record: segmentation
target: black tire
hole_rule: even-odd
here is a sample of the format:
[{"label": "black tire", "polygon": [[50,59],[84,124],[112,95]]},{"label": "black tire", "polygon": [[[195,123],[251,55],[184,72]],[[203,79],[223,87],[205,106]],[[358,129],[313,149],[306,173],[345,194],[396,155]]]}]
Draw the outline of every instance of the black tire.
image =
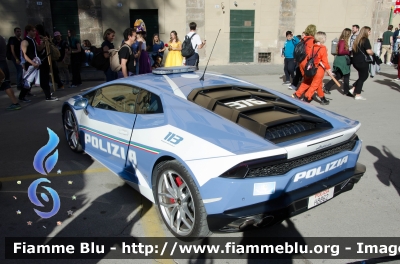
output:
[{"label": "black tire", "polygon": [[82,145],[80,143],[78,124],[75,116],[71,108],[67,107],[63,112],[62,118],[63,122],[64,133],[68,144],[71,150],[75,152],[80,153],[83,151]]},{"label": "black tire", "polygon": [[[184,166],[175,160],[171,160],[162,163],[157,166],[155,173],[155,179],[154,194],[156,203],[160,214],[165,224],[173,235],[187,241],[192,241],[209,236],[211,233],[208,228],[207,219],[207,214],[197,187],[192,178]],[[183,214],[183,218],[178,216]],[[175,186],[172,185],[172,179]]]}]

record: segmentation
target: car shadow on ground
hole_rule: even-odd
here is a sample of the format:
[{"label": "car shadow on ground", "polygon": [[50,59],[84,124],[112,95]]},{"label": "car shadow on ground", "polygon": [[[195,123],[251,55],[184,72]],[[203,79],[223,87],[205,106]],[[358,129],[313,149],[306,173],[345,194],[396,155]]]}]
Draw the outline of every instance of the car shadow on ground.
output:
[{"label": "car shadow on ground", "polygon": [[[213,245],[217,243],[221,246],[220,247],[225,249],[226,243],[230,242],[234,245],[253,245],[260,244],[260,239],[262,244],[268,244],[269,239],[275,240],[277,238],[283,239],[286,237],[297,238],[300,244],[304,242],[301,234],[296,228],[292,219],[287,219],[281,223],[268,227],[252,229],[243,232],[241,237],[225,237],[227,238],[219,237],[213,237],[205,238],[201,240],[201,245]],[[250,253],[248,254],[237,254],[237,258],[234,262],[246,262],[250,264],[267,263],[291,264],[296,256],[294,254],[285,259],[271,259],[267,257],[267,255],[260,253]],[[214,263],[214,260],[210,254],[204,253],[200,254],[193,254],[187,263],[194,264],[210,264]],[[219,260],[224,255],[219,255]],[[233,250],[234,246],[229,249]],[[196,244],[200,244],[200,243],[193,242]],[[302,258],[299,254],[298,257]]]},{"label": "car shadow on ground", "polygon": [[394,156],[390,150],[385,146],[382,147],[382,151],[377,148],[373,146],[366,146],[366,149],[373,155],[379,159],[373,164],[378,174],[377,175],[378,179],[386,186],[393,186],[397,191],[400,196],[400,159]]}]

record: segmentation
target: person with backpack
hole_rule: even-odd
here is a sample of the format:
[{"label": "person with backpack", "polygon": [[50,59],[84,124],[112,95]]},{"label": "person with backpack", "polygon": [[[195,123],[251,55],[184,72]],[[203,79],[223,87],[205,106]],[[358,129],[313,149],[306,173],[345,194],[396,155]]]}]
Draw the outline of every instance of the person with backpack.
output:
[{"label": "person with backpack", "polygon": [[[197,25],[194,21],[189,24],[190,31],[185,37],[185,39],[182,45],[182,50],[181,52],[182,56],[186,58],[186,62],[185,65],[190,66],[196,66],[197,71],[198,70],[199,58],[198,49],[202,49],[206,43],[206,40],[202,41],[201,40],[200,36],[196,33]],[[191,45],[188,44],[190,43]]]},{"label": "person with backpack", "polygon": [[324,44],[326,40],[326,33],[321,31],[316,33],[314,43],[311,49],[307,54],[305,65],[303,69],[304,74],[304,78],[303,82],[297,91],[291,96],[299,100],[305,92],[305,102],[311,102],[316,90],[321,100],[321,105],[328,105],[329,101],[326,99],[322,90],[323,79],[326,71],[332,72],[328,60],[327,48]]},{"label": "person with backpack", "polygon": [[177,32],[173,30],[170,34],[170,40],[168,44],[168,48],[169,52],[168,51],[167,57],[164,64],[165,67],[182,66],[183,58],[181,54],[182,46],[182,45],[178,38],[177,33]]},{"label": "person with backpack", "polygon": [[295,35],[294,37],[292,31],[287,31],[286,34],[286,41],[283,48],[282,57],[284,57],[284,65],[285,81],[283,84],[287,85],[291,85],[290,77],[292,77],[292,81],[294,79],[295,75],[295,70],[294,51],[296,46],[299,42],[299,40]]},{"label": "person with backpack", "polygon": [[370,42],[368,38],[371,33],[371,27],[364,26],[360,31],[359,35],[358,35],[353,44],[352,50],[353,54],[353,58],[352,62],[353,66],[358,72],[359,77],[353,85],[352,89],[350,90],[350,94],[353,95],[355,100],[367,100],[361,94],[364,82],[368,79],[369,73],[369,66],[372,61],[369,55],[374,55]]},{"label": "person with backpack", "polygon": [[136,70],[135,55],[132,51],[131,47],[136,40],[136,32],[131,28],[127,28],[124,32],[123,34],[124,38],[124,43],[118,52],[119,61],[121,66],[121,70],[117,73],[119,78],[124,78],[129,76],[134,75]]},{"label": "person with backpack", "polygon": [[[350,70],[350,56],[349,41],[351,34],[351,29],[345,28],[342,32],[339,39],[336,49],[336,54],[333,64],[334,71],[337,80],[343,78],[343,87],[344,95],[347,95],[349,92]],[[324,93],[329,94],[332,86],[334,85],[334,80],[330,80],[323,88]]]},{"label": "person with backpack", "polygon": [[[295,58],[294,62],[296,66],[295,67],[295,76],[293,80],[292,81],[291,85],[288,86],[288,89],[293,90],[297,90],[298,85],[303,76],[302,75],[299,65]],[[301,41],[298,43],[300,43],[304,40],[305,34],[305,32],[302,32],[302,34],[297,36],[297,38]],[[295,56],[295,53],[296,49],[295,49],[294,54]]]},{"label": "person with backpack", "polygon": [[21,35],[21,30],[19,27],[15,27],[17,28],[14,28],[14,36],[9,38],[7,45],[7,59],[12,61],[15,67],[17,75],[17,89],[20,90],[23,88],[23,69],[21,64],[20,55],[21,50],[20,48],[22,40]]}]

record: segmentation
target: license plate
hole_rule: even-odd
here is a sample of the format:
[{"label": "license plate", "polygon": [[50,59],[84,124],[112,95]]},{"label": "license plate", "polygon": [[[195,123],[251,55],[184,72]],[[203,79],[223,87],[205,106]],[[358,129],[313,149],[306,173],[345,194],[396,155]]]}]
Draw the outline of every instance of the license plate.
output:
[{"label": "license plate", "polygon": [[334,187],[330,188],[309,197],[308,208],[309,209],[325,202],[330,199],[334,196]]}]

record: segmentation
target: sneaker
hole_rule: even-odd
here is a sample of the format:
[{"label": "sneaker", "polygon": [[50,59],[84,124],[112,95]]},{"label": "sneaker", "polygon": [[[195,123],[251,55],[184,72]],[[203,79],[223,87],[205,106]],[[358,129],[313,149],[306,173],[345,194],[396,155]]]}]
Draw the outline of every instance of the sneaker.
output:
[{"label": "sneaker", "polygon": [[78,86],[73,84],[72,84],[68,87],[71,88],[76,88]]},{"label": "sneaker", "polygon": [[330,90],[326,89],[324,85],[323,88],[323,92],[326,94],[331,94]]},{"label": "sneaker", "polygon": [[7,106],[7,110],[17,110],[21,109],[21,105],[17,103],[18,104],[11,104],[8,108]]},{"label": "sneaker", "polygon": [[321,99],[321,103],[319,104],[324,105],[329,105],[330,102],[325,98],[325,96],[321,98],[319,99]]},{"label": "sneaker", "polygon": [[282,84],[285,85],[291,85],[291,82],[290,81],[286,81]]},{"label": "sneaker", "polygon": [[393,64],[390,62],[388,62],[387,65],[391,66]]},{"label": "sneaker", "polygon": [[18,100],[25,103],[31,102],[31,100],[24,98]]},{"label": "sneaker", "polygon": [[313,99],[311,98],[312,99],[308,99],[306,96],[305,98],[304,96],[303,101],[307,103],[311,103]]},{"label": "sneaker", "polygon": [[60,100],[56,97],[49,97],[51,98],[46,98],[46,101],[56,101]]},{"label": "sneaker", "polygon": [[30,91],[28,94],[27,92],[27,96],[31,97],[35,97],[36,95],[31,93]]},{"label": "sneaker", "polygon": [[367,99],[360,95],[358,95],[353,98],[356,100],[367,100]]},{"label": "sneaker", "polygon": [[300,98],[295,94],[297,93],[293,93],[292,96],[292,98],[300,100]]},{"label": "sneaker", "polygon": [[297,90],[297,87],[291,84],[291,85],[288,86],[288,89],[293,90]]}]

